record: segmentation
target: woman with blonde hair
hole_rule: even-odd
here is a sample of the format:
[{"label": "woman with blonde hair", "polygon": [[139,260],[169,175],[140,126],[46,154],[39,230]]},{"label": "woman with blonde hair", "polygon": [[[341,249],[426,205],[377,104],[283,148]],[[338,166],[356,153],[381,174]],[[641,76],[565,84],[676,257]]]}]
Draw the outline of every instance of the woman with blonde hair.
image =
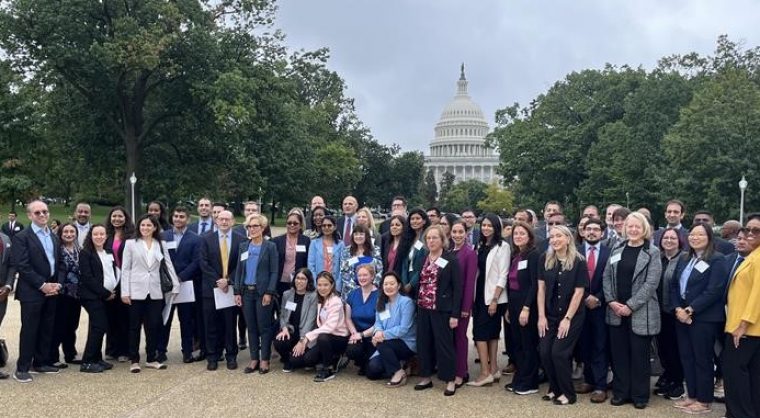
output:
[{"label": "woman with blonde hair", "polygon": [[370,209],[366,207],[363,207],[357,210],[356,217],[356,224],[365,226],[370,232],[370,241],[373,246],[380,246],[376,243],[377,233],[377,229],[375,224],[373,215]]},{"label": "woman with blonde hair", "polygon": [[540,256],[539,263],[537,300],[538,316],[539,350],[542,364],[550,383],[549,390],[541,399],[553,402],[558,405],[568,405],[576,402],[576,395],[572,380],[572,369],[571,360],[575,346],[583,329],[585,314],[584,306],[581,302],[588,284],[588,271],[586,262],[576,249],[573,235],[567,227],[559,225],[549,228],[549,243],[551,250]]}]

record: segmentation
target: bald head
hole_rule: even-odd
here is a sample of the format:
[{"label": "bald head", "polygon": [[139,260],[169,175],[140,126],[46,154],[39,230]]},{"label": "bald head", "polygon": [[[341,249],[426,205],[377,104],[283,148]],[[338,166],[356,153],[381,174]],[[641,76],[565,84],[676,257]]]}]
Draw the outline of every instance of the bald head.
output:
[{"label": "bald head", "polygon": [[721,237],[726,240],[736,239],[741,228],[741,223],[736,220],[729,220],[723,223],[721,231]]},{"label": "bald head", "polygon": [[216,220],[219,231],[224,234],[228,233],[230,229],[234,226],[235,221],[232,212],[227,210],[223,210],[218,213]]}]

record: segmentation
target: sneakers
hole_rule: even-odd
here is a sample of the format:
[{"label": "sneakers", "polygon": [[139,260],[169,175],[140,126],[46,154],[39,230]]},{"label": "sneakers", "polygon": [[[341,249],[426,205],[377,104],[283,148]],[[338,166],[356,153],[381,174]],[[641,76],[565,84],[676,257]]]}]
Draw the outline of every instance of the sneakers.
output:
[{"label": "sneakers", "polygon": [[513,393],[517,395],[528,395],[538,393],[538,389],[536,388],[532,388],[534,389],[527,389],[521,390],[523,389],[517,390],[513,390]]},{"label": "sneakers", "polygon": [[681,399],[685,395],[685,391],[683,385],[684,384],[674,384],[669,387],[667,393],[663,396],[667,399],[674,400]]},{"label": "sneakers", "polygon": [[329,369],[322,369],[317,372],[317,373],[313,381],[319,383],[326,382],[335,378],[335,373],[334,373]]},{"label": "sneakers", "polygon": [[153,361],[155,362],[147,362],[145,367],[158,370],[163,370],[167,369],[167,365],[163,363],[158,361]]},{"label": "sneakers", "polygon": [[343,355],[338,359],[336,370],[340,371],[344,369],[348,366],[349,362],[349,360],[347,356]]},{"label": "sneakers", "polygon": [[579,380],[583,378],[584,374],[584,367],[583,363],[576,363],[572,375],[572,380]]},{"label": "sneakers", "polygon": [[33,382],[33,378],[29,372],[23,372],[16,370],[13,374],[13,379],[21,383],[29,383]]},{"label": "sneakers", "polygon": [[129,361],[129,357],[125,356],[118,356],[117,361],[120,363],[124,363]]},{"label": "sneakers", "polygon": [[141,372],[141,368],[139,364],[140,363],[131,363],[130,370],[131,373],[139,373]]},{"label": "sneakers", "polygon": [[293,369],[290,363],[289,362],[285,362],[287,363],[284,363],[282,371],[285,373],[292,373],[293,371]]},{"label": "sneakers", "polygon": [[33,367],[32,369],[32,373],[39,374],[57,374],[60,372],[59,368],[53,366],[44,365],[42,366]]},{"label": "sneakers", "polygon": [[717,379],[714,385],[714,398],[721,400],[725,398],[725,393],[724,389],[723,380],[721,379]]}]

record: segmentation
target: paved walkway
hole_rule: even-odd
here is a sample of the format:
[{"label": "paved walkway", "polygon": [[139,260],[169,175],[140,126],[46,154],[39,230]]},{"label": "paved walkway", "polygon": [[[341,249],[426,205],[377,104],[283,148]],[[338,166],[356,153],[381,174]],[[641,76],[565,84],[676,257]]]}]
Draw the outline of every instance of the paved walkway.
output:
[{"label": "paved walkway", "polygon": [[[519,396],[506,392],[502,386],[511,378],[503,377],[500,384],[485,388],[461,388],[454,397],[443,397],[444,384],[437,381],[434,389],[420,393],[412,390],[413,378],[407,386],[397,389],[388,389],[380,382],[372,382],[355,374],[357,369],[350,367],[328,383],[312,383],[313,373],[303,371],[287,374],[281,372],[279,362],[273,362],[273,371],[266,375],[243,375],[242,370],[227,371],[222,363],[216,372],[205,371],[205,363],[182,364],[179,349],[179,328],[175,319],[167,371],[144,370],[138,374],[129,374],[127,363],[117,364],[113,371],[95,375],[80,373],[76,367],[63,370],[59,375],[35,375],[33,384],[21,384],[12,380],[0,381],[0,417],[13,417],[248,417],[455,417],[459,418],[476,417],[680,417],[688,416],[672,408],[670,401],[653,396],[649,407],[641,412],[629,405],[618,407],[591,404],[587,395],[579,396],[578,404],[562,407],[541,401],[540,396],[546,391],[545,384],[538,395]],[[12,372],[18,351],[19,303],[12,299],[0,333],[7,340],[11,354],[11,365],[4,370]],[[87,315],[83,311],[77,346],[81,353],[86,335]],[[716,403],[714,412],[705,417],[720,417],[725,412],[722,405]],[[247,353],[237,357],[242,368],[248,360]],[[473,365],[470,372],[476,374],[479,366]]]}]

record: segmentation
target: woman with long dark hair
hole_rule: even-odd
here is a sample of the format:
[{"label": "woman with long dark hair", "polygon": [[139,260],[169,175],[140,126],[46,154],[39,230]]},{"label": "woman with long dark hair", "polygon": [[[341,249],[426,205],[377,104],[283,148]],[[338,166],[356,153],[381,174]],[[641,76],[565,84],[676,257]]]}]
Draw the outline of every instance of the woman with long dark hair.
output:
[{"label": "woman with long dark hair", "polygon": [[283,362],[283,372],[292,372],[292,367],[290,361],[293,349],[302,336],[313,330],[316,325],[317,307],[317,296],[312,273],[306,268],[300,268],[295,274],[290,289],[284,292],[279,316],[280,326],[280,331],[275,337],[273,344],[275,349],[280,355]]},{"label": "woman with long dark hair", "polygon": [[[123,303],[120,297],[121,289],[119,280],[116,290],[117,297],[106,302],[106,312],[109,324],[106,341],[106,358],[123,362],[129,361],[128,337],[129,333],[129,310],[127,305]],[[134,225],[128,211],[123,206],[115,206],[109,211],[105,221],[107,239],[104,247],[109,250],[113,256],[115,266],[121,270],[125,242],[134,236]]]},{"label": "woman with long dark hair", "polygon": [[359,287],[357,272],[359,266],[368,265],[372,265],[374,275],[372,279],[372,285],[379,284],[382,274],[382,261],[380,258],[379,250],[370,241],[370,231],[364,226],[357,223],[351,233],[350,246],[344,247],[340,255],[340,279],[342,283],[340,287],[341,297],[345,301],[352,290]]},{"label": "woman with long dark hair", "polygon": [[[343,251],[344,245],[336,228],[337,222],[333,216],[325,216],[320,225],[322,230],[317,238],[312,240],[309,248],[307,266],[310,271],[315,272],[321,272],[326,271],[330,272],[333,278],[340,278],[340,256]],[[342,281],[336,282],[336,292],[340,292]]]},{"label": "woman with long dark hair", "polygon": [[165,231],[171,229],[171,225],[167,218],[167,213],[166,206],[161,202],[155,200],[148,203],[146,207],[146,213],[156,217],[161,227],[161,231]]},{"label": "woman with long dark hair", "polygon": [[[67,363],[76,364],[81,362],[76,358],[77,354],[76,345],[76,333],[79,323],[81,308],[78,291],[80,278],[79,261],[80,252],[77,227],[72,223],[66,223],[60,226],[57,234],[61,245],[61,269],[58,273],[58,281],[62,286],[57,299],[55,322],[52,338],[50,359],[54,366],[60,368],[67,368]],[[63,348],[65,363],[59,361],[60,357],[59,346]]]},{"label": "woman with long dark hair", "polygon": [[383,264],[383,271],[393,271],[400,274],[403,260],[403,256],[399,255],[405,253],[402,247],[405,224],[406,222],[404,217],[400,215],[394,215],[387,221],[389,224],[389,230],[381,236],[380,244],[380,251]]},{"label": "woman with long dark hair", "polygon": [[311,210],[310,221],[310,228],[303,233],[312,240],[318,238],[322,231],[321,227],[323,219],[327,216],[327,211],[325,207],[321,206],[317,206]]},{"label": "woman with long dark hair", "polygon": [[[477,254],[467,241],[467,229],[464,220],[456,219],[451,223],[450,231],[452,246],[451,253],[457,256],[460,273],[461,298],[460,317],[457,326],[454,330],[454,341],[456,360],[456,371],[455,384],[457,388],[462,386],[469,379],[468,368],[468,340],[467,335],[475,291],[476,278],[478,266]],[[451,221],[446,214],[441,218],[442,222],[441,227],[445,230],[444,221]]]},{"label": "woman with long dark hair", "polygon": [[401,275],[402,281],[404,285],[404,292],[408,295],[416,296],[419,283],[419,276],[425,259],[427,254],[423,240],[423,234],[431,224],[425,210],[421,208],[415,208],[410,211],[403,239],[401,248],[407,251],[399,254],[402,258]]}]

